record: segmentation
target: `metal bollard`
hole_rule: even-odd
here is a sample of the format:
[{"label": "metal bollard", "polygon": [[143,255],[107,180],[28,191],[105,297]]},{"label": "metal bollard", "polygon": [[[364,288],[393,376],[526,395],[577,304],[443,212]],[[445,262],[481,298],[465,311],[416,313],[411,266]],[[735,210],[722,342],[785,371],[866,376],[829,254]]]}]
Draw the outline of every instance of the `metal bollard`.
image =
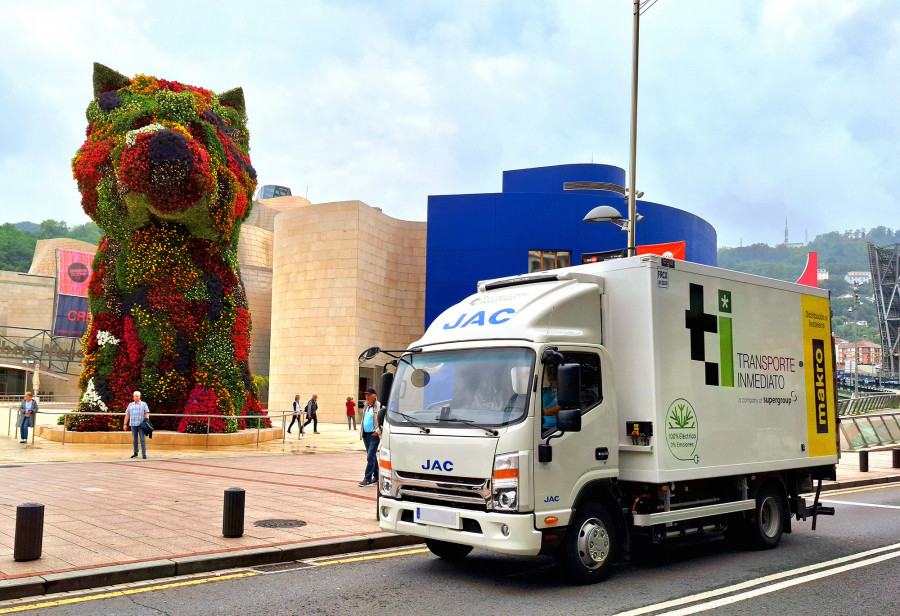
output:
[{"label": "metal bollard", "polygon": [[900,468],[900,449],[892,449],[892,468]]},{"label": "metal bollard", "polygon": [[16,514],[16,524],[14,544],[14,561],[26,561],[40,559],[42,551],[43,525],[44,521],[44,505],[37,503],[25,503],[17,507]]},{"label": "metal bollard", "polygon": [[223,536],[230,538],[242,537],[244,530],[245,490],[238,488],[227,488],[224,493],[223,524]]},{"label": "metal bollard", "polygon": [[860,472],[869,472],[869,451],[859,451],[859,468]]}]

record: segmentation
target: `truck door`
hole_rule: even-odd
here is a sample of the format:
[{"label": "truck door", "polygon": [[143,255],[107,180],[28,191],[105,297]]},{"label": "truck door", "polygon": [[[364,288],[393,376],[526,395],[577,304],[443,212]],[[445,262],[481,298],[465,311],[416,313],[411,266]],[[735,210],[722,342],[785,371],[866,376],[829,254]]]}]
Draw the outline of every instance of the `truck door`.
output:
[{"label": "truck door", "polygon": [[[614,403],[614,396],[604,396],[604,381],[611,387],[611,379],[603,378],[609,372],[603,357],[609,357],[603,349],[568,349],[560,347],[567,364],[576,363],[581,367],[581,393],[582,431],[563,434],[548,441],[552,446],[552,461],[545,463],[539,462],[535,453],[534,487],[537,528],[546,528],[545,517],[557,517],[559,526],[567,523],[574,500],[582,486],[589,481],[617,476],[617,463]],[[556,433],[555,418],[558,407],[555,394],[557,366],[542,366],[540,389],[538,393],[536,415],[542,417],[536,428],[539,442],[547,442],[547,438]]]}]

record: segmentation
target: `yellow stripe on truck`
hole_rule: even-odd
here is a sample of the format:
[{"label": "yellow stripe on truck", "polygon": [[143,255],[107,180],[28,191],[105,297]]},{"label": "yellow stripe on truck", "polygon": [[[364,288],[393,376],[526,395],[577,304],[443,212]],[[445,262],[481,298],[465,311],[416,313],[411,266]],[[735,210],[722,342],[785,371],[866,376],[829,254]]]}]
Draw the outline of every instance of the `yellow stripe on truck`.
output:
[{"label": "yellow stripe on truck", "polygon": [[835,421],[836,417],[832,368],[833,364],[832,359],[833,349],[831,339],[830,308],[828,299],[803,294],[801,302],[807,413],[808,447],[810,457],[836,455]]}]

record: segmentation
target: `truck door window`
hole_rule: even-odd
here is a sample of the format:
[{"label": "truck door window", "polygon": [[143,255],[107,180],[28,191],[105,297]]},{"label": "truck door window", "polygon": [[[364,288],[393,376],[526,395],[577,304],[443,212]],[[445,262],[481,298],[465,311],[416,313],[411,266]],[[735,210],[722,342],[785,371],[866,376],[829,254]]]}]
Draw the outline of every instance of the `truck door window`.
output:
[{"label": "truck door window", "polygon": [[[602,387],[599,356],[593,353],[571,352],[562,351],[567,364],[575,363],[580,366],[581,380],[581,401],[579,407],[584,414],[602,401]],[[556,426],[556,416],[559,410],[557,399],[557,366],[545,366],[543,374],[541,390],[542,432],[548,433],[554,430]]]}]

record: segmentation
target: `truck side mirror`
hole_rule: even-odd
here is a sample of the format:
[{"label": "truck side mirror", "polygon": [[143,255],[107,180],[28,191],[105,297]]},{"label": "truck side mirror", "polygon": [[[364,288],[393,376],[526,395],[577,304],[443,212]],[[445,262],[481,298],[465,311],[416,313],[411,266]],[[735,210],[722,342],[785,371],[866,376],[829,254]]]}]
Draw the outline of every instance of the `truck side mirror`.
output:
[{"label": "truck side mirror", "polygon": [[381,381],[381,392],[380,401],[383,408],[387,408],[389,404],[392,385],[393,384],[394,374],[386,371],[382,374]]},{"label": "truck side mirror", "polygon": [[562,432],[580,432],[582,428],[582,417],[580,409],[569,409],[567,410],[560,410],[557,415],[557,428]]},{"label": "truck side mirror", "polygon": [[557,398],[560,409],[564,410],[573,409],[579,409],[581,401],[581,368],[579,364],[572,363],[559,366],[557,370],[558,386]]}]

